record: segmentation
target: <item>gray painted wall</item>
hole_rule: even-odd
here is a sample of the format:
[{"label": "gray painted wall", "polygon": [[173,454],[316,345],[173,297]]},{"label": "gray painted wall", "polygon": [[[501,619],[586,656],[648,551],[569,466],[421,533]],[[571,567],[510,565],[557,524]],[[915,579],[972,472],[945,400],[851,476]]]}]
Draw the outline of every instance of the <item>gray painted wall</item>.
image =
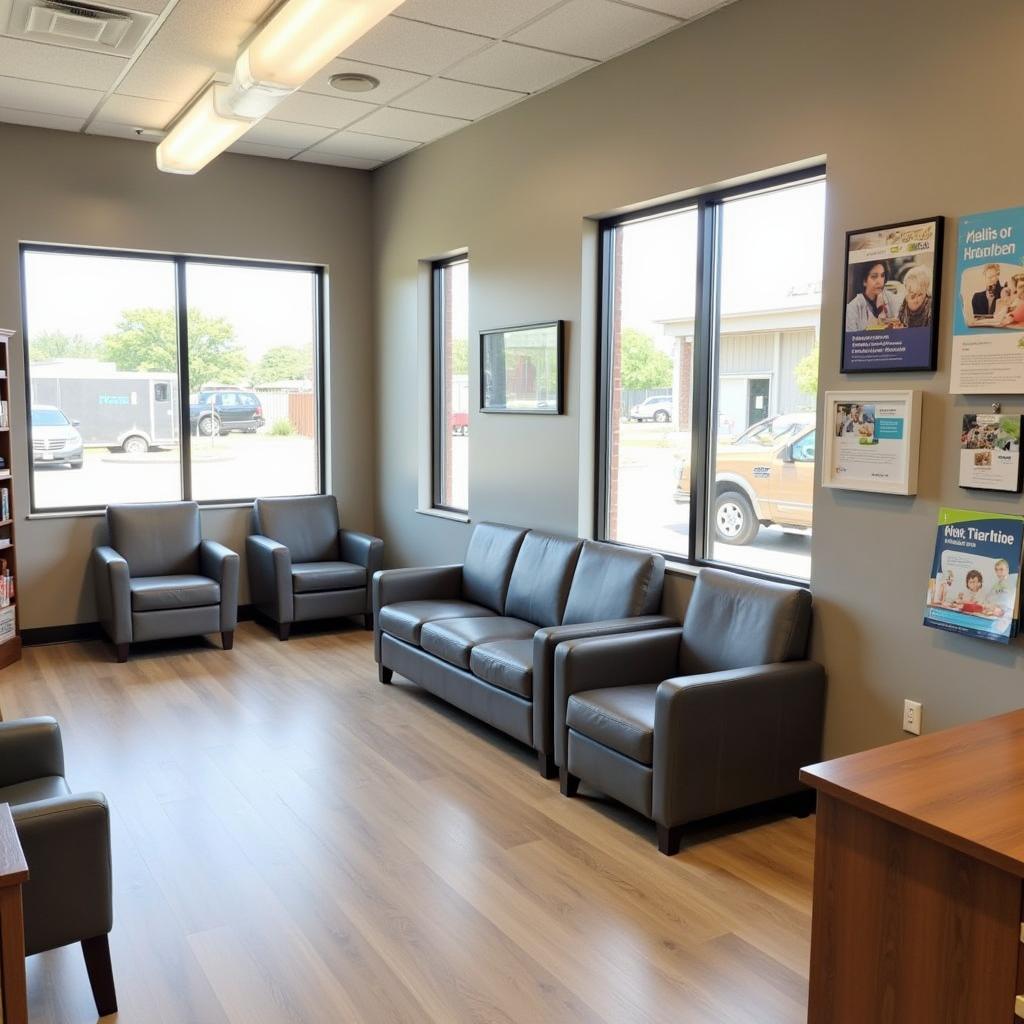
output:
[{"label": "gray painted wall", "polygon": [[[328,264],[329,272],[329,475],[346,524],[362,530],[374,527],[374,462],[372,454],[373,371],[370,267],[366,255],[371,241],[369,175],[365,172],[226,154],[193,178],[158,173],[152,147],[143,143],[5,125],[0,125],[0,326],[19,329],[13,347],[12,418],[20,438],[25,428],[18,243],[26,240]],[[95,621],[92,582],[87,568],[93,544],[106,540],[102,517],[33,520],[17,522],[18,591],[22,629]],[[249,511],[236,508],[203,512],[204,533],[243,553]],[[27,449],[24,443],[15,445],[15,501],[19,517],[29,510]],[[248,600],[243,563],[242,601]]]},{"label": "gray painted wall", "polygon": [[[821,390],[854,383],[838,374],[844,231],[920,216],[962,214],[1021,203],[1020,173],[1024,142],[1010,111],[1020,91],[1019,4],[1011,0],[985,0],[967,9],[957,0],[861,0],[745,0],[374,173],[377,344],[378,516],[391,565],[460,559],[469,527],[416,514],[418,461],[426,423],[421,414],[424,328],[419,262],[466,245],[471,257],[470,330],[563,317],[568,321],[568,414],[558,419],[471,415],[470,503],[472,516],[572,532],[590,527],[596,329],[594,215],[827,156],[828,194],[823,298]],[[948,245],[938,373],[859,378],[872,387],[917,387],[925,391],[919,495],[913,498],[817,493],[812,586],[817,608],[814,651],[831,673],[826,744],[830,755],[897,739],[903,696],[923,700],[926,731],[1019,706],[1024,692],[1020,644],[1002,648],[927,630],[920,625],[938,505],[950,504],[1007,511],[1022,509],[1018,497],[968,495],[957,488],[958,417],[987,403],[948,396],[954,245]],[[670,591],[674,608],[685,600],[686,582],[677,576]],[[1018,398],[1003,407],[1024,409]]]}]

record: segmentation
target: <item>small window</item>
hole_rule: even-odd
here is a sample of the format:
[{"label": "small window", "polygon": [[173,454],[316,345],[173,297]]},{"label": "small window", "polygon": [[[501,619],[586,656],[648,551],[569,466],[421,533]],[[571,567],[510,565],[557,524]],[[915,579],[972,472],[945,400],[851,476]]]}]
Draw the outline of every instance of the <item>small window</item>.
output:
[{"label": "small window", "polygon": [[165,402],[169,400],[169,386],[165,383],[161,382],[154,385],[154,400],[160,402]]},{"label": "small window", "polygon": [[435,264],[433,270],[433,507],[462,513],[468,511],[469,409],[469,361],[468,260],[465,256]]}]

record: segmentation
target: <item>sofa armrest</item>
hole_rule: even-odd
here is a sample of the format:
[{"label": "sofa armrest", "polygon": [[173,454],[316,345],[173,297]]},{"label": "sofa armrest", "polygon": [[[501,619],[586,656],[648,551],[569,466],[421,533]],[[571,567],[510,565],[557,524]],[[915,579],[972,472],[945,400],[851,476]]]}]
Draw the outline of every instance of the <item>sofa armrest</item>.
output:
[{"label": "sofa armrest", "polygon": [[341,528],[338,535],[340,559],[344,561],[366,567],[366,590],[365,611],[369,613],[372,609],[372,583],[374,575],[383,568],[383,540],[368,534]]},{"label": "sofa armrest", "polygon": [[294,608],[290,552],[286,546],[270,538],[260,535],[249,535],[246,541],[247,562],[250,586],[250,597],[253,604],[261,611],[277,622],[291,622],[294,618]]},{"label": "sofa armrest", "polygon": [[656,698],[654,756],[654,817],[661,825],[675,825],[800,791],[799,768],[820,760],[826,682],[823,666],[807,660],[788,662],[667,679],[660,684]]},{"label": "sofa armrest", "polygon": [[[660,614],[539,628],[534,637],[533,649],[533,737],[535,750],[546,755],[554,753],[554,719],[553,712],[554,690],[554,657],[558,645],[567,641],[667,628],[679,626],[678,621]],[[674,667],[669,674],[676,672]]]},{"label": "sofa armrest", "polygon": [[682,628],[657,629],[628,634],[566,641],[557,646],[554,657],[553,722],[555,762],[565,767],[567,740],[566,714],[568,698],[574,694],[589,690],[630,685],[648,685],[658,683],[678,671]]},{"label": "sofa armrest", "polygon": [[36,717],[0,723],[0,786],[4,787],[39,778],[64,775],[64,762],[60,729],[56,720],[51,717]]},{"label": "sofa armrest", "polygon": [[239,558],[238,554],[219,542],[205,539],[200,542],[200,566],[202,574],[217,581],[221,590],[220,611],[220,627],[222,631],[233,631],[237,624],[239,569]]},{"label": "sofa armrest", "polygon": [[381,649],[380,610],[389,604],[415,600],[446,599],[459,600],[462,596],[462,564],[434,567],[417,567],[376,571],[373,577],[372,588],[372,606],[374,629],[374,649],[375,659],[379,665]]},{"label": "sofa armrest", "polygon": [[131,603],[129,566],[126,560],[110,546],[100,546],[93,550],[93,568],[98,618],[112,642],[119,644],[131,643],[132,637]]},{"label": "sofa armrest", "polygon": [[23,888],[26,950],[29,955],[105,934],[112,928],[112,892],[109,809],[102,793],[84,793],[20,805],[12,808],[13,818],[29,869],[29,879]]}]

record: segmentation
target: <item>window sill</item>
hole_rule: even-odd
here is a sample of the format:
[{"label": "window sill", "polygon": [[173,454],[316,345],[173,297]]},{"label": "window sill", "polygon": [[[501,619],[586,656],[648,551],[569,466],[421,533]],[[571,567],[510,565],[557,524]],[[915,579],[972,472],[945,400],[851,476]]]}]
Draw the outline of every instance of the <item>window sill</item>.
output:
[{"label": "window sill", "polygon": [[[96,517],[106,516],[106,508],[98,508],[96,509],[76,509],[35,512],[27,514],[24,518],[29,521]],[[250,499],[246,501],[214,503],[208,504],[200,503],[199,507],[200,513],[209,510],[248,509],[253,507],[254,501]]]},{"label": "window sill", "polygon": [[471,522],[470,514],[434,508],[416,508],[416,513],[420,515],[428,516],[467,524]]}]

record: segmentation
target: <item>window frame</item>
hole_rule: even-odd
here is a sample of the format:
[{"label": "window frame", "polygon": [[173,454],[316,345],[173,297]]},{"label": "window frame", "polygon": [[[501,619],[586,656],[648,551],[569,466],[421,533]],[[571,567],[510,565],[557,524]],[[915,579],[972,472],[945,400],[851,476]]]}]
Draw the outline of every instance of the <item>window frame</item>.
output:
[{"label": "window frame", "polygon": [[469,514],[468,499],[466,509],[446,504],[441,499],[445,492],[444,469],[445,463],[441,453],[441,446],[446,442],[444,360],[444,273],[452,267],[464,264],[469,268],[469,252],[464,252],[430,262],[431,284],[431,360],[431,510],[460,516]]},{"label": "window frame", "polygon": [[611,448],[611,373],[613,354],[615,230],[622,226],[673,213],[695,210],[698,217],[691,409],[690,494],[689,526],[686,553],[659,551],[668,563],[696,568],[711,567],[770,581],[780,581],[809,589],[810,580],[736,565],[704,556],[709,527],[708,478],[711,459],[717,443],[717,424],[713,415],[712,389],[716,387],[720,352],[719,308],[724,203],[826,179],[826,164],[816,164],[811,167],[758,179],[724,189],[705,191],[685,199],[648,206],[599,220],[598,273],[599,329],[595,448],[594,537],[604,542],[637,550],[655,550],[608,537],[608,494]]},{"label": "window frame", "polygon": [[[192,494],[191,465],[191,429],[183,426],[191,423],[190,392],[188,385],[187,269],[190,264],[301,271],[314,274],[314,383],[316,391],[316,435],[314,447],[318,495],[327,494],[326,465],[326,388],[325,355],[326,320],[325,303],[326,267],[319,264],[209,256],[92,246],[22,241],[19,245],[19,279],[26,415],[27,420],[32,406],[31,365],[30,341],[27,329],[28,320],[25,259],[28,253],[45,253],[92,256],[161,262],[172,265],[175,271],[175,308],[177,329],[179,412],[179,465],[181,498],[174,500],[195,501],[202,507],[251,506],[259,496],[231,498],[193,499]],[[28,477],[30,497],[30,516],[58,517],[100,512],[107,506],[94,504],[73,506],[39,507],[36,502],[31,430],[27,428],[25,441],[28,454]]]}]

